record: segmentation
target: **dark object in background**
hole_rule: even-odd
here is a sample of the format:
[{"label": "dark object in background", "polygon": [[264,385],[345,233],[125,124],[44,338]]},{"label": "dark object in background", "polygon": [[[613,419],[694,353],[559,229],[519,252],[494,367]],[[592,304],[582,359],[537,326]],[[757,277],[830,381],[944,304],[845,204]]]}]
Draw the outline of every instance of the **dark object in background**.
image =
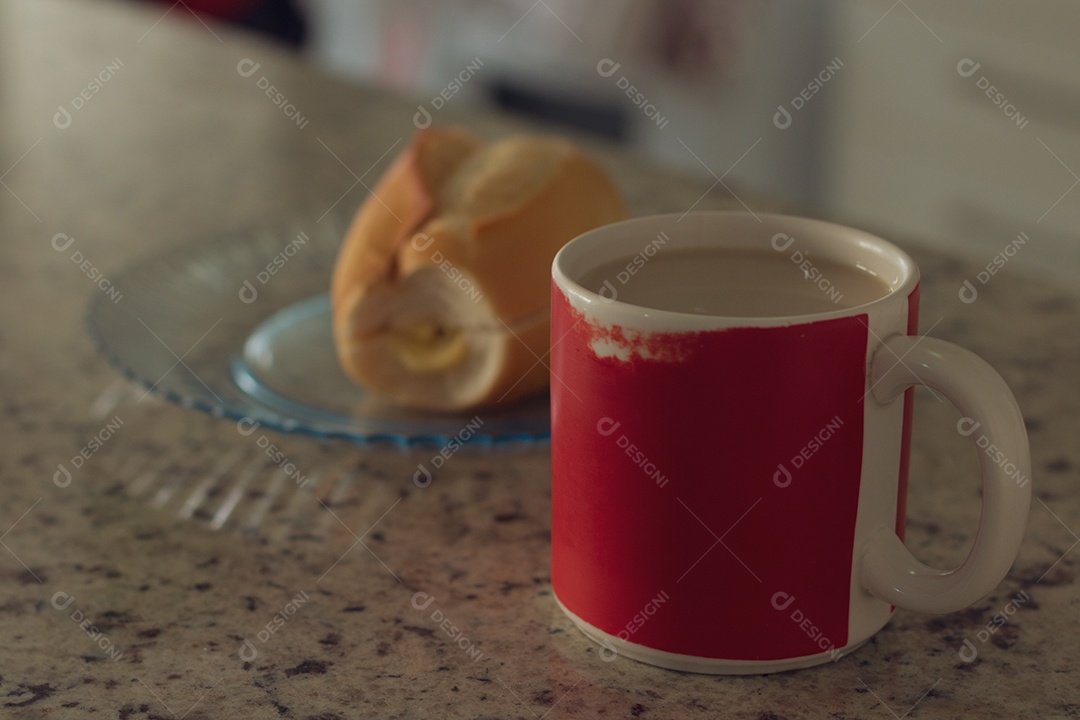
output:
[{"label": "dark object in background", "polygon": [[509,80],[497,80],[490,85],[490,96],[499,107],[546,121],[559,123],[603,135],[621,141],[629,137],[629,123],[626,110],[621,104],[589,99],[579,96],[548,92],[541,88]]},{"label": "dark object in background", "polygon": [[155,0],[161,4],[175,5],[179,4],[191,12],[214,17],[255,31],[271,37],[295,49],[301,49],[304,45],[307,33],[307,22],[303,14],[296,6],[292,0],[180,0]]}]

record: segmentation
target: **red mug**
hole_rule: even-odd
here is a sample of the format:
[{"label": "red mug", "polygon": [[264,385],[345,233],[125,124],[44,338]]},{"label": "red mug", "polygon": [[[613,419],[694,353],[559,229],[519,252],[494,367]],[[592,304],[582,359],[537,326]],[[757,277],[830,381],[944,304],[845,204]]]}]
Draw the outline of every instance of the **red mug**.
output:
[{"label": "red mug", "polygon": [[[1016,558],[1030,502],[1030,463],[1026,433],[1017,404],[1002,378],[979,357],[946,341],[917,336],[919,272],[908,254],[880,238],[846,227],[798,217],[711,212],[641,218],[598,228],[567,243],[553,262],[551,346],[552,460],[552,585],[558,604],[610,659],[617,655],[683,671],[734,674],[778,672],[829,662],[856,648],[888,622],[896,606],[931,614],[966,608],[993,590]],[[979,455],[983,491],[981,523],[969,554],[961,566],[945,572],[920,563],[903,544],[913,385],[939,390],[962,411],[959,432],[1001,452]],[[699,275],[723,267],[724,282],[702,283]],[[774,304],[797,291],[805,300]],[[845,283],[872,282],[845,294]]]}]

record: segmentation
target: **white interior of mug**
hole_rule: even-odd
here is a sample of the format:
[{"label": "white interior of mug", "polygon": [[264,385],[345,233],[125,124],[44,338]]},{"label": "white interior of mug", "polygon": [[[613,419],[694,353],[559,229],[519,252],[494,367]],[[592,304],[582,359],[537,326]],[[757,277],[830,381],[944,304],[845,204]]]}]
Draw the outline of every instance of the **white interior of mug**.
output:
[{"label": "white interior of mug", "polygon": [[[698,330],[745,326],[762,327],[796,324],[861,313],[874,304],[906,299],[919,281],[918,269],[908,254],[885,240],[860,230],[813,219],[775,214],[754,214],[743,212],[700,212],[637,218],[601,227],[578,236],[559,251],[553,263],[553,277],[574,307],[590,316],[608,323],[633,327],[647,331]],[[780,254],[790,239],[803,254],[818,259],[825,259],[875,276],[887,289],[883,295],[869,302],[811,314],[742,317],[695,314],[643,307],[608,298],[584,286],[581,279],[591,271],[642,252],[662,234],[663,252],[682,249],[766,250]]]}]

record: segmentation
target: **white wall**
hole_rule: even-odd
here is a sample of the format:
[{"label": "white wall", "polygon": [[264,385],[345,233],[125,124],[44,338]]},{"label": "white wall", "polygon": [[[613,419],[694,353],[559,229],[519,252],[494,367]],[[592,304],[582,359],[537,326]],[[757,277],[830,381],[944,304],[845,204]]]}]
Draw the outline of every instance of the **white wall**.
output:
[{"label": "white wall", "polygon": [[967,254],[984,265],[1024,233],[1027,240],[1013,250],[1013,261],[1063,282],[1080,282],[1080,185],[1080,104],[1080,53],[1076,52],[1080,5],[1057,0],[1034,3],[965,0],[937,3],[907,1],[907,6],[883,2],[835,2],[837,52],[845,55],[848,71],[837,81],[829,125],[832,151],[826,177],[827,195],[824,207],[830,213]]}]

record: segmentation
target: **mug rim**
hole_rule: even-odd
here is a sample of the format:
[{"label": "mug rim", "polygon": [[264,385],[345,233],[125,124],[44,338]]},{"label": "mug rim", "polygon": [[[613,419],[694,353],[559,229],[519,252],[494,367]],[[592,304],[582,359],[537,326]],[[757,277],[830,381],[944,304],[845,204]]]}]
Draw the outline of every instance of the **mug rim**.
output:
[{"label": "mug rim", "polygon": [[[703,330],[727,327],[757,327],[786,326],[865,314],[879,305],[904,301],[919,284],[920,274],[917,265],[908,253],[890,241],[857,228],[808,217],[778,213],[753,213],[735,210],[658,214],[636,217],[598,227],[581,234],[568,242],[557,253],[552,264],[552,279],[573,305],[612,320],[621,325],[647,325],[650,330]],[[887,283],[888,291],[883,295],[867,302],[824,312],[780,315],[740,316],[681,312],[634,304],[606,297],[582,286],[575,278],[607,261],[627,256],[625,252],[593,263],[583,270],[566,267],[601,240],[630,228],[644,236],[642,229],[650,226],[654,229],[689,218],[716,227],[752,222],[767,227],[775,233],[797,226],[816,230],[889,264],[897,270],[897,280]],[[850,262],[838,260],[849,267],[854,267]]]}]

